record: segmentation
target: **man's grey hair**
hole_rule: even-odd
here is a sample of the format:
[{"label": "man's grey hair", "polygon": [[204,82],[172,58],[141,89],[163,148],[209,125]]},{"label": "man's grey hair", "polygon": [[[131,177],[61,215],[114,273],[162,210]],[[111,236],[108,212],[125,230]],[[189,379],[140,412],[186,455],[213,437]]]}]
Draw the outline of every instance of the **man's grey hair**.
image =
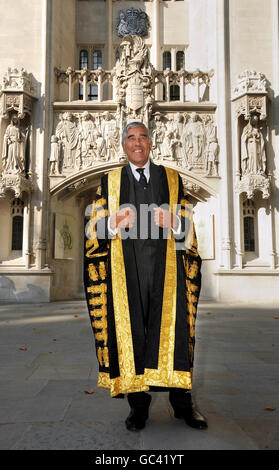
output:
[{"label": "man's grey hair", "polygon": [[149,129],[147,128],[143,122],[139,122],[135,121],[136,122],[131,122],[125,126],[125,127],[122,134],[122,141],[125,145],[125,141],[128,130],[132,128],[140,126],[146,129],[146,130],[148,134],[149,139],[151,138],[150,135]]}]

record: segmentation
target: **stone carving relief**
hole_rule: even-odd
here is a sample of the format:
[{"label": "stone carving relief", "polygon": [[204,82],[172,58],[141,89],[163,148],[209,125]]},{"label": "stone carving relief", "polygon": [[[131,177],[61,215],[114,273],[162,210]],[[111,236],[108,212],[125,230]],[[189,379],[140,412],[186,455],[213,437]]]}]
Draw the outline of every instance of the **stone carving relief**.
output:
[{"label": "stone carving relief", "polygon": [[[51,137],[49,175],[66,175],[106,162],[119,161],[121,156],[120,137],[120,122],[116,114],[106,111],[102,113],[91,113],[85,111],[81,113],[61,113],[55,129],[55,133]],[[186,169],[196,171],[207,176],[218,176],[218,161],[219,149],[216,126],[214,120],[214,116],[209,114],[201,115],[194,113],[165,113],[155,112],[151,117],[149,125],[152,142],[152,157],[156,163],[160,161],[165,163],[169,162]]]},{"label": "stone carving relief", "polygon": [[265,120],[267,116],[268,82],[264,74],[253,71],[246,71],[238,75],[237,84],[232,93],[233,97],[232,101],[235,102],[235,110],[237,118],[243,115],[246,120],[249,120],[251,114],[258,113],[261,120]]},{"label": "stone carving relief", "polygon": [[109,161],[116,160],[119,154],[120,141],[119,136],[119,130],[116,120],[116,116],[109,112],[97,113],[91,113],[85,111],[82,113],[74,113],[66,112],[59,115],[59,120],[55,128],[55,132],[51,137],[51,147],[49,163],[49,172],[50,176],[57,175],[65,175],[88,168],[103,161]]},{"label": "stone carving relief", "polygon": [[268,90],[268,82],[264,74],[256,71],[247,70],[238,75],[237,83],[238,82],[234,90],[234,97],[237,97],[246,94],[250,93],[255,94],[266,94]]},{"label": "stone carving relief", "polygon": [[33,103],[37,98],[38,90],[33,78],[32,74],[27,72],[24,68],[8,68],[7,72],[4,76],[0,85],[0,114],[5,119],[10,119],[10,113],[17,113],[17,117],[20,119],[24,118],[26,114],[31,115]]},{"label": "stone carving relief", "polygon": [[147,36],[150,26],[150,22],[147,14],[142,10],[131,7],[126,10],[120,10],[118,14],[117,23],[117,36],[123,37],[128,35]]},{"label": "stone carving relief", "polygon": [[142,39],[136,36],[126,36],[120,46],[122,51],[120,58],[117,62],[115,68],[116,92],[116,100],[118,104],[117,112],[121,125],[122,129],[128,121],[139,120],[144,122],[147,126],[150,119],[154,100],[153,91],[153,81],[154,69],[149,60],[148,55],[148,51]]},{"label": "stone carving relief", "polygon": [[218,176],[218,159],[219,149],[216,126],[212,115],[200,115],[194,112],[189,114],[185,113],[164,114],[157,112],[154,114],[150,124],[153,146],[153,156],[154,160],[163,160],[173,162],[183,167],[188,170],[195,170],[204,172],[209,176]]}]

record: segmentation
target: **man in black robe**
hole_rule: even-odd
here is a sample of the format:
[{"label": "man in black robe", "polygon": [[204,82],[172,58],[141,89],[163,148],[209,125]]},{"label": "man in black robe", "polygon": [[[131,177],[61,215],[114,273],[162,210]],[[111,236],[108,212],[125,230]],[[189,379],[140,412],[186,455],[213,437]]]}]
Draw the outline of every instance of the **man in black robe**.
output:
[{"label": "man in black robe", "polygon": [[207,428],[206,419],[201,415],[192,402],[191,396],[195,335],[195,323],[201,278],[200,270],[201,260],[197,251],[197,243],[189,204],[184,197],[182,182],[177,171],[153,164],[149,157],[152,145],[147,128],[141,123],[135,122],[127,125],[124,131],[122,146],[128,158],[128,166],[109,172],[103,179],[92,206],[91,217],[87,230],[85,261],[85,285],[87,302],[96,344],[96,349],[99,366],[98,386],[110,389],[111,397],[123,397],[126,393],[131,410],[126,422],[127,430],[136,431],[143,428],[147,419],[151,397],[146,391],[168,390],[175,417],[184,419],[188,425],[200,429]]}]

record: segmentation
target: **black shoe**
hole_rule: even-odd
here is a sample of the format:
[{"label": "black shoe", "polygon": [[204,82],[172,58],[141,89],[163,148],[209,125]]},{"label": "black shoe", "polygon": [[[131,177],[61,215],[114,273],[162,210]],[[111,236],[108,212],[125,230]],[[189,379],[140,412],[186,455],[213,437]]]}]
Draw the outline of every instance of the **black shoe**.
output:
[{"label": "black shoe", "polygon": [[192,403],[187,406],[188,407],[182,408],[175,408],[174,410],[174,414],[175,418],[180,419],[184,419],[187,425],[188,425],[193,428],[200,429],[205,429],[208,427],[206,419],[197,409],[193,403]]},{"label": "black shoe", "polygon": [[126,420],[125,419],[126,428],[131,431],[136,432],[144,428],[145,426],[146,421],[148,418],[149,406],[151,401],[151,397],[149,396],[148,403],[144,406],[139,406],[132,408],[131,409],[130,413]]}]

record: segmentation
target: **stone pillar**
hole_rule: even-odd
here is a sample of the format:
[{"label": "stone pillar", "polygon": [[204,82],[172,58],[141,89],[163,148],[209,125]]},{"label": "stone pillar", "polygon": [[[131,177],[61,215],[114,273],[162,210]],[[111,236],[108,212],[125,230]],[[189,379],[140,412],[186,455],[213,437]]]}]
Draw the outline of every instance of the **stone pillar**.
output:
[{"label": "stone pillar", "polygon": [[26,269],[30,269],[31,260],[30,239],[30,225],[31,219],[30,215],[31,209],[31,201],[29,197],[28,199],[25,203],[24,207],[23,222],[23,248],[22,253],[25,260],[25,265]]},{"label": "stone pillar", "polygon": [[[273,72],[272,87],[274,91],[274,97],[278,97],[279,93],[279,9],[278,0],[272,0],[272,13],[273,23],[272,40],[273,62]],[[276,247],[276,241],[279,237],[277,232],[279,225],[279,215],[275,208],[277,204],[274,198],[276,198],[273,191],[271,191],[270,206],[270,221],[272,245],[271,250],[271,265],[277,267],[278,267],[278,259],[279,243]],[[270,116],[268,116],[268,120],[272,117],[273,125],[273,130],[269,139],[273,147],[275,160],[274,164],[277,169],[279,168],[279,109],[277,103],[273,102],[270,108]],[[279,181],[279,175],[278,171],[274,171],[273,174],[274,187],[278,187]]]},{"label": "stone pillar", "polygon": [[270,267],[273,271],[276,267],[276,254],[275,239],[276,241],[275,234],[275,227],[274,214],[274,210],[270,201],[267,201],[267,206],[266,210],[269,227],[270,236],[269,239],[269,257]]},{"label": "stone pillar", "polygon": [[51,40],[53,16],[52,5],[52,1],[43,0],[42,31],[42,49],[43,53],[41,58],[42,74],[41,96],[38,101],[33,117],[34,121],[37,119],[36,135],[33,136],[36,140],[36,154],[34,164],[34,170],[37,176],[36,184],[37,188],[34,192],[33,200],[34,210],[34,248],[36,255],[36,265],[37,269],[44,269],[47,265],[47,245],[46,241],[48,238],[48,199],[49,195],[48,188],[48,157],[50,150],[51,120],[52,107],[51,102],[51,74],[53,73],[52,62]]},{"label": "stone pillar", "polygon": [[229,4],[228,0],[217,0],[216,4],[217,10],[217,39],[218,61],[218,69],[217,73],[218,79],[218,83],[217,87],[218,93],[218,100],[217,117],[220,151],[220,174],[221,178],[220,197],[220,208],[221,220],[220,225],[222,244],[220,256],[220,267],[229,270],[232,266],[232,251],[231,228],[230,219],[232,218],[231,207],[231,203],[233,196],[232,177],[231,179],[232,171],[231,160],[232,160],[230,139],[231,129],[231,122],[230,115],[231,111],[230,100],[230,74],[229,59],[230,55],[228,38],[229,34]]},{"label": "stone pillar", "polygon": [[155,69],[159,70],[160,69],[161,61],[160,55],[161,51],[160,42],[160,0],[153,0],[153,14],[152,35],[152,61],[155,68]]},{"label": "stone pillar", "polygon": [[171,69],[172,71],[176,71],[176,48],[171,48]]},{"label": "stone pillar", "polygon": [[[242,244],[242,227],[243,223],[242,206],[242,198],[238,193],[235,198],[235,208],[234,213],[235,215],[234,220],[236,221],[235,228],[236,250],[236,263],[239,269],[243,269],[243,258],[244,254]],[[239,182],[241,173],[240,164],[239,142],[240,140],[239,124],[239,120],[237,115],[234,111],[233,115],[234,117],[234,131],[232,137],[233,141],[234,159],[234,172],[235,180]]]},{"label": "stone pillar", "polygon": [[108,27],[107,34],[107,44],[108,50],[107,69],[110,70],[112,69],[113,65],[112,61],[113,53],[112,33],[112,26],[113,20],[112,22],[113,11],[112,0],[107,0],[107,23]]}]

